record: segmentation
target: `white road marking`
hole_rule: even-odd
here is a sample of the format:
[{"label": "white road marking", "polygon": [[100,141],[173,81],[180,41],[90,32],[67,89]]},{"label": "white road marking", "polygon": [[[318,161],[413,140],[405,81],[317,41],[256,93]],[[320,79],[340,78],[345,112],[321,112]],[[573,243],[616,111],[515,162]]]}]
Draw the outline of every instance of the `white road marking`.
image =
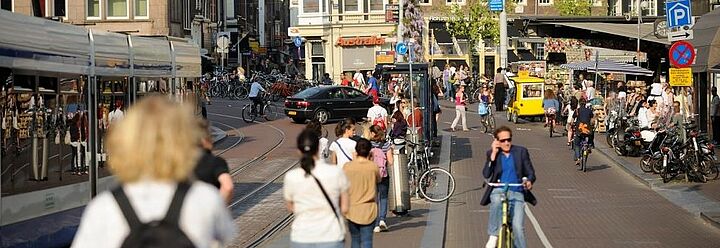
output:
[{"label": "white road marking", "polygon": [[537,220],[531,211],[527,204],[525,206],[525,210],[527,214],[528,217],[533,225],[534,228],[545,248],[551,248],[553,247],[550,243],[547,237],[541,228],[538,221]]}]

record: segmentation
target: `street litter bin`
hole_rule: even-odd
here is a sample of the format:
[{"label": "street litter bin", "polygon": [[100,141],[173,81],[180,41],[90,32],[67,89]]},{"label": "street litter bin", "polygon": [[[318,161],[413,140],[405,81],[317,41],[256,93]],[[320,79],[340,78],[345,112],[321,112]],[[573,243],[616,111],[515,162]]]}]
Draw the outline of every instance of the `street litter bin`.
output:
[{"label": "street litter bin", "polygon": [[406,213],[411,209],[410,201],[408,164],[408,158],[406,154],[405,141],[402,139],[394,139],[393,142],[393,165],[388,169],[388,174],[390,181],[390,188],[388,196],[389,209],[398,215],[402,215]]}]

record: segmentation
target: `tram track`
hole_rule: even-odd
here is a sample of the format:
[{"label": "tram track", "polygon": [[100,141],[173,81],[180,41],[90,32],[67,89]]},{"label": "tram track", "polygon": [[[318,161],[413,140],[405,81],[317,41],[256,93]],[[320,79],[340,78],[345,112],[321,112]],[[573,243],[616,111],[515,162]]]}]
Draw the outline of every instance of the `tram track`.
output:
[{"label": "tram track", "polygon": [[[276,170],[271,177],[262,180],[261,184],[238,198],[234,199],[228,207],[233,212],[233,216],[239,219],[243,217],[242,215],[252,211],[263,211],[256,209],[256,207],[274,209],[276,214],[273,216],[267,216],[266,221],[271,219],[271,223],[263,223],[263,228],[259,230],[253,230],[249,233],[243,233],[240,238],[235,240],[231,246],[234,247],[258,247],[288,226],[292,221],[293,217],[291,213],[283,210],[281,215],[277,217],[277,205],[284,205],[281,194],[282,177],[290,170],[296,166],[300,162],[282,163],[284,161],[266,161],[268,155],[280,148],[285,141],[287,136],[285,132],[272,124],[255,121],[254,124],[260,125],[272,129],[281,137],[266,150],[257,156],[241,164],[232,170],[230,174],[236,182],[242,172],[257,165],[264,164],[264,162],[270,163],[285,164]],[[242,118],[237,116],[222,114],[209,113],[209,115],[231,119],[242,120]],[[218,153],[219,155],[237,147],[240,141],[236,144]],[[237,130],[226,123],[220,122],[215,122],[226,127]],[[270,207],[261,206],[268,203],[261,200],[271,200]]]}]

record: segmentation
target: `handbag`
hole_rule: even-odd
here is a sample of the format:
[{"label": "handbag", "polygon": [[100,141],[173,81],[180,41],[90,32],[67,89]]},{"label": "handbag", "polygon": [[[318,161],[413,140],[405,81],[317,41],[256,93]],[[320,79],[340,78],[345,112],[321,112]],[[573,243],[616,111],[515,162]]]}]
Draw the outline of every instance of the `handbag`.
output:
[{"label": "handbag", "polygon": [[65,133],[64,140],[64,144],[68,145],[70,144],[72,140],[71,139],[70,131],[68,129]]},{"label": "handbag", "polygon": [[330,206],[339,224],[341,231],[345,230],[344,229],[343,226],[344,226],[340,218],[334,205],[326,192],[324,188],[320,182],[314,175],[310,174],[313,178],[319,187],[326,200]]}]

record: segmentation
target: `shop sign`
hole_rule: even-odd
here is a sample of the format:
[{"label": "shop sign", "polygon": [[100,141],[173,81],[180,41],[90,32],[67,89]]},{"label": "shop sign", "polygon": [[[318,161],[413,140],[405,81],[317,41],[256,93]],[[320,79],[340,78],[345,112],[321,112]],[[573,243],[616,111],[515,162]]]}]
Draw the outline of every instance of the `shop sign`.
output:
[{"label": "shop sign", "polygon": [[376,64],[394,64],[395,52],[396,51],[376,51]]},{"label": "shop sign", "polygon": [[288,27],[288,37],[293,37],[300,36],[300,29],[297,27]]},{"label": "shop sign", "polygon": [[259,51],[259,48],[260,46],[258,41],[251,41],[250,40],[249,45],[252,51],[257,52]]},{"label": "shop sign", "polygon": [[339,46],[349,47],[352,46],[371,46],[382,45],[386,42],[384,37],[358,37],[344,38],[342,37],[337,40],[336,45]]},{"label": "shop sign", "polygon": [[389,23],[397,23],[399,20],[399,5],[395,4],[386,4],[385,7],[386,10],[385,15],[385,21]]},{"label": "shop sign", "polygon": [[693,82],[692,73],[692,72],[691,68],[670,68],[669,71],[669,84],[672,86],[691,87]]}]

